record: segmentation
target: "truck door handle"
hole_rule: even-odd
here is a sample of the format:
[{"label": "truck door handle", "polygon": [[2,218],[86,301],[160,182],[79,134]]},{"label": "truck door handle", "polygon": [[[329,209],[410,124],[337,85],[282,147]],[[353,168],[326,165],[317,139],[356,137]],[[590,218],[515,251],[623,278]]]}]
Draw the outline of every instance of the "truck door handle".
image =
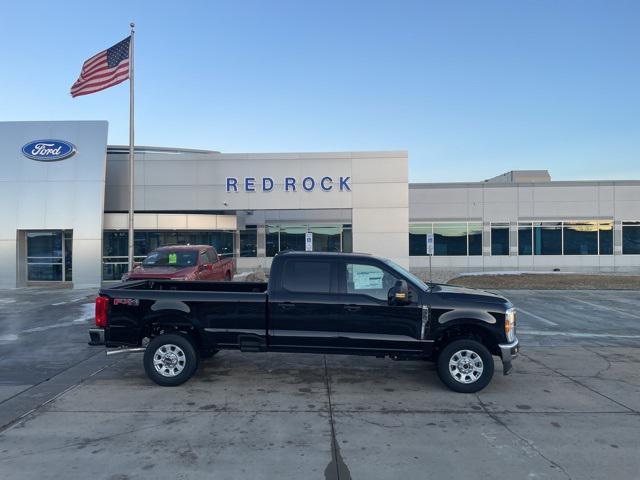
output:
[{"label": "truck door handle", "polygon": [[357,305],[346,305],[344,306],[345,310],[346,310],[350,312],[355,312],[361,310],[361,307]]},{"label": "truck door handle", "polygon": [[279,303],[279,308],[283,310],[287,310],[291,309],[295,307],[295,304],[290,302]]}]

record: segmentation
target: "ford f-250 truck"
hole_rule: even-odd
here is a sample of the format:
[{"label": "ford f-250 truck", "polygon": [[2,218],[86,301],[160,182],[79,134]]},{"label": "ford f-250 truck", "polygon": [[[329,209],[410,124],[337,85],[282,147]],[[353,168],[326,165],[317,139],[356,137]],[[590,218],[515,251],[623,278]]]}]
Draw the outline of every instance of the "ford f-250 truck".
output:
[{"label": "ford f-250 truck", "polygon": [[364,254],[285,252],[274,256],[268,283],[248,282],[178,282],[167,280],[132,281],[101,290],[96,302],[96,328],[90,330],[92,344],[106,344],[108,354],[124,352],[144,352],[143,364],[148,376],[160,386],[179,386],[193,375],[201,359],[212,356],[222,349],[233,349],[245,352],[297,352],[335,354],[368,355],[403,360],[428,360],[436,362],[438,375],[448,387],[458,392],[475,392],[485,387],[491,380],[494,369],[493,355],[501,358],[504,375],[510,372],[512,359],[518,354],[519,344],[515,334],[516,315],[512,304],[504,298],[487,292],[437,284],[428,284],[389,260]]}]

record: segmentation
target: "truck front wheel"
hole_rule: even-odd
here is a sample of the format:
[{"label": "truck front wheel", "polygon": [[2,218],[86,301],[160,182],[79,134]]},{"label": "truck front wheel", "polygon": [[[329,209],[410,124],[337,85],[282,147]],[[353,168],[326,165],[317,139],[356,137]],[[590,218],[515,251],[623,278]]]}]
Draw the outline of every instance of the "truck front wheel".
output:
[{"label": "truck front wheel", "polygon": [[454,391],[462,393],[473,393],[479,391],[488,385],[493,375],[494,363],[491,354],[483,344],[473,339],[460,339],[450,342],[440,353],[437,363],[437,371],[442,382]]},{"label": "truck front wheel", "polygon": [[180,385],[188,380],[193,375],[197,368],[198,364],[198,356],[193,344],[186,336],[175,334],[164,334],[152,339],[145,350],[143,362],[145,370],[149,378],[159,385],[164,386],[175,386]]}]

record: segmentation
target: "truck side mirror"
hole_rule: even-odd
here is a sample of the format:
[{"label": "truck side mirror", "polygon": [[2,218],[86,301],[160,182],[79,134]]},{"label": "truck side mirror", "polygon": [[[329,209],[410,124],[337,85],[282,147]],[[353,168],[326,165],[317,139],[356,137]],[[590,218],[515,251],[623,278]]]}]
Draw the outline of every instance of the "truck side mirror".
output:
[{"label": "truck side mirror", "polygon": [[397,280],[394,286],[389,290],[388,295],[388,301],[389,305],[405,305],[410,303],[408,286],[406,280]]}]

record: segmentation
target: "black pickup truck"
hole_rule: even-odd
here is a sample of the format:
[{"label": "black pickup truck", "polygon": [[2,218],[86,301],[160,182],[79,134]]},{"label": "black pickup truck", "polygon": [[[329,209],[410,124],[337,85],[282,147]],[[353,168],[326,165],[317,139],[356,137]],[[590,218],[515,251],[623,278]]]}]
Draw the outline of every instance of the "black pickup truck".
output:
[{"label": "black pickup truck", "polygon": [[144,369],[153,382],[165,386],[175,386],[187,381],[196,371],[200,359],[212,356],[222,349],[233,349],[245,352],[298,352],[332,354],[366,355],[403,360],[435,360],[440,379],[454,391],[471,393],[484,388],[491,380],[494,369],[493,355],[501,357],[504,375],[508,373],[520,346],[515,335],[515,311],[509,300],[487,292],[437,284],[428,284],[389,260],[363,254],[284,252],[274,257],[268,283],[244,282],[201,282],[162,280],[133,281],[100,290],[96,303],[96,328],[90,330],[91,344],[107,346],[107,354],[126,352],[144,352]]}]

